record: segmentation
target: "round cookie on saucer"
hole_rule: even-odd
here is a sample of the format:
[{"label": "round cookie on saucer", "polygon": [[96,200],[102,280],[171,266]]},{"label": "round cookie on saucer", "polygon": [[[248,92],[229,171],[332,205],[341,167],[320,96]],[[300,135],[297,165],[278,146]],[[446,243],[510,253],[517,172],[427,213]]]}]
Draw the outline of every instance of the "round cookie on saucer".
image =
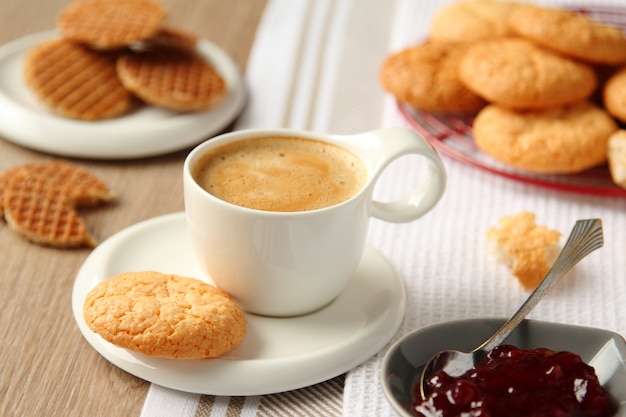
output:
[{"label": "round cookie on saucer", "polygon": [[219,356],[235,348],[245,338],[247,321],[244,314],[227,293],[198,279],[151,271],[122,273],[99,283],[88,293],[84,302],[84,319],[90,329],[115,345],[150,356],[183,359],[209,358]]},{"label": "round cookie on saucer", "polygon": [[576,103],[586,99],[592,94],[597,84],[597,77],[591,66],[560,56],[521,38],[505,38],[479,42],[470,46],[460,62],[459,77],[468,88],[488,101],[508,108],[524,110],[529,109],[544,109]]},{"label": "round cookie on saucer", "polygon": [[440,9],[432,19],[430,29],[430,36],[433,40],[449,42],[473,42],[481,40],[511,36],[513,32],[509,28],[509,16],[517,3],[507,1],[491,0],[466,0],[452,3]]},{"label": "round cookie on saucer", "polygon": [[583,15],[567,9],[543,7],[529,4],[524,4],[512,10],[509,19],[511,29],[519,35],[532,40],[537,43],[563,54],[593,63],[614,65],[626,62],[626,37],[622,31],[616,27],[603,24]]},{"label": "round cookie on saucer", "polygon": [[607,162],[608,139],[619,127],[605,110],[589,102],[582,102],[574,105],[550,109],[520,112],[494,105],[490,105],[481,110],[474,121],[473,130],[476,145],[484,152],[504,164],[526,171],[545,174],[565,174],[579,172]]},{"label": "round cookie on saucer", "polygon": [[379,75],[382,86],[400,101],[418,109],[431,112],[471,113],[477,111],[486,104],[484,100],[465,86],[459,79],[457,68],[466,50],[467,46],[435,41],[429,41],[424,43],[405,49],[388,57],[383,64]]}]

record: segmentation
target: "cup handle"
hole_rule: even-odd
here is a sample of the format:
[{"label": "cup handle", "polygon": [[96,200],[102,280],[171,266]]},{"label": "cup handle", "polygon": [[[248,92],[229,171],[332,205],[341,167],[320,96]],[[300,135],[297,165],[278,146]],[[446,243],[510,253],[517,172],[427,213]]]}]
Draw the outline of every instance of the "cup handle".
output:
[{"label": "cup handle", "polygon": [[445,190],[447,177],[444,165],[439,156],[429,143],[423,137],[412,130],[404,128],[386,128],[373,131],[369,133],[379,138],[381,149],[385,156],[376,175],[375,182],[389,164],[401,156],[415,154],[428,158],[428,164],[423,176],[415,189],[404,197],[396,201],[384,202],[373,200],[370,213],[374,217],[386,221],[395,223],[408,222],[415,220],[427,213],[438,203]]}]

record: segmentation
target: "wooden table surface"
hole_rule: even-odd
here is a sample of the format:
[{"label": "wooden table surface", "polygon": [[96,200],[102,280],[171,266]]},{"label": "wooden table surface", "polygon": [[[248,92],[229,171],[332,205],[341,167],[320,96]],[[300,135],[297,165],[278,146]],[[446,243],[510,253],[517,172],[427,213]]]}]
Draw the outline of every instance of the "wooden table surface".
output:
[{"label": "wooden table surface", "polygon": [[[79,332],[71,311],[71,292],[77,271],[91,251],[87,249],[66,250],[43,247],[30,243],[8,228],[4,221],[0,221],[0,416],[9,417],[42,416],[139,416],[149,384],[116,368],[91,348]],[[127,161],[104,161],[63,158],[90,170],[109,185],[116,195],[116,202],[106,207],[80,212],[95,237],[102,240],[139,221],[183,209],[182,182],[182,164],[188,149],[171,155]],[[212,41],[227,51],[244,70],[259,18],[266,0],[161,0],[161,4],[168,10],[170,23]],[[57,14],[70,1],[64,0],[2,0],[0,7],[0,44],[28,34],[53,28]],[[59,158],[24,148],[0,138],[0,171],[15,165]]]}]

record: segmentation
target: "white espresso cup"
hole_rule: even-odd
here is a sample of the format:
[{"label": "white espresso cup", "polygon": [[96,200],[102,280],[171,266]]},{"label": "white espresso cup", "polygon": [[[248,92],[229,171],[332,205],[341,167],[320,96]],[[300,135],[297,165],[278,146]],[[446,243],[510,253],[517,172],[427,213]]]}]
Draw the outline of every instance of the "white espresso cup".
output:
[{"label": "white espresso cup", "polygon": [[[254,129],[231,132],[205,141],[192,150],[185,160],[183,176],[185,209],[192,246],[200,266],[216,286],[229,293],[245,312],[271,316],[292,316],[310,313],[327,305],[342,292],[354,274],[364,251],[370,217],[396,223],[413,221],[431,210],[445,191],[446,173],[440,158],[424,138],[408,129],[387,128],[354,135],[333,135],[286,129]],[[229,202],[217,197],[198,183],[199,171],[212,164],[206,157],[235,142],[257,140],[270,137],[280,139],[299,138],[305,142],[315,141],[337,146],[356,158],[362,165],[362,171],[347,176],[361,176],[362,185],[346,200],[323,207],[293,211],[278,211],[240,206],[238,202]],[[380,175],[391,162],[402,156],[416,154],[426,158],[426,167],[414,190],[407,190],[407,195],[397,201],[381,202],[373,199],[373,191]],[[221,180],[226,182],[240,175],[227,169]],[[246,195],[252,191],[239,191],[235,188],[235,194]],[[309,189],[299,185],[299,191]]]}]

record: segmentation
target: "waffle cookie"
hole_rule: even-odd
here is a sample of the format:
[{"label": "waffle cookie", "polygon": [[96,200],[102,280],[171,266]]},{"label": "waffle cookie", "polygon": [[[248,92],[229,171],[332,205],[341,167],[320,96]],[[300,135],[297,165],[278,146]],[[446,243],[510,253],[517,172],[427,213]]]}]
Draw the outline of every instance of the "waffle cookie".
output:
[{"label": "waffle cookie", "polygon": [[112,200],[113,196],[107,186],[90,173],[71,164],[59,161],[52,161],[43,163],[25,165],[8,169],[0,177],[0,194],[4,216],[10,227],[30,240],[36,243],[58,247],[95,246],[96,241],[88,232],[84,223],[75,210],[76,207],[91,206]]},{"label": "waffle cookie", "polygon": [[125,113],[132,105],[132,96],[121,83],[116,73],[114,56],[93,51],[85,47],[63,39],[57,39],[37,45],[28,54],[24,63],[24,74],[26,82],[41,100],[55,112],[63,116],[83,120],[97,120],[115,117]]},{"label": "waffle cookie", "polygon": [[180,48],[162,47],[142,52],[122,55],[117,62],[117,72],[124,86],[147,103],[177,111],[196,111],[205,110],[212,107],[218,103],[226,93],[226,83],[219,73],[205,60],[195,52]]},{"label": "waffle cookie", "polygon": [[88,293],[84,302],[84,319],[90,329],[108,341],[120,347],[151,356],[181,359],[193,359],[217,357],[235,348],[245,338],[247,321],[244,314],[228,294],[221,290],[197,279],[151,271],[123,273],[101,282]]},{"label": "waffle cookie", "polygon": [[22,166],[18,166],[7,169],[0,174],[0,216],[3,216],[4,211],[3,204],[3,196],[8,184],[9,180],[17,173],[18,173],[21,168],[22,170]]},{"label": "waffle cookie", "polygon": [[171,26],[163,26],[154,36],[143,41],[136,43],[130,46],[134,50],[140,51],[153,49],[161,47],[169,47],[186,49],[192,51],[196,48],[198,38],[193,34]]},{"label": "waffle cookie", "polygon": [[166,15],[165,10],[158,4],[150,0],[80,0],[69,4],[58,16],[57,25],[62,35],[66,39],[87,44],[96,49],[115,49],[127,46],[134,42],[152,37],[158,32]]}]

